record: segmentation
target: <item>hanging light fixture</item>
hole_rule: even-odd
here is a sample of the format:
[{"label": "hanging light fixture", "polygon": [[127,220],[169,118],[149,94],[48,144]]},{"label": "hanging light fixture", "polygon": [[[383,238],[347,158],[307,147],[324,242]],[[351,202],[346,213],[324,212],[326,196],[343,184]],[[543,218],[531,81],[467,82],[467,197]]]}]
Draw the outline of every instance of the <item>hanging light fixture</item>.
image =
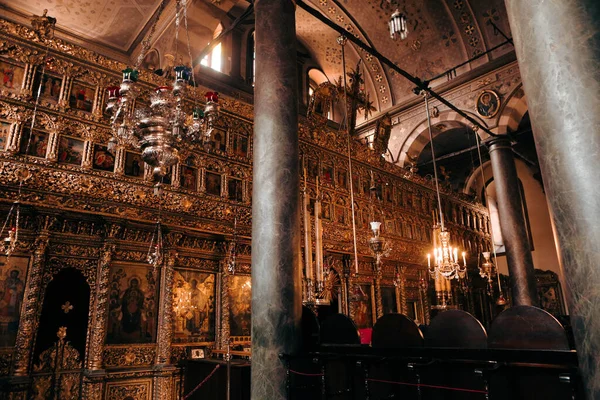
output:
[{"label": "hanging light fixture", "polygon": [[408,34],[407,20],[405,14],[396,9],[396,11],[392,14],[388,23],[391,38],[395,41],[398,37],[402,40],[406,39]]},{"label": "hanging light fixture", "polygon": [[426,91],[420,92],[424,96],[425,102],[427,120],[430,140],[430,144],[434,174],[440,224],[439,225],[439,233],[437,233],[438,226],[434,226],[434,236],[433,261],[431,253],[427,254],[428,269],[432,278],[442,277],[448,279],[460,279],[465,277],[467,272],[466,261],[466,253],[461,251],[462,260],[458,258],[459,251],[458,247],[454,246],[450,243],[450,234],[446,229],[444,222],[438,178],[436,161],[433,143],[433,139],[428,100],[428,95]]},{"label": "hanging light fixture", "polygon": [[148,263],[154,267],[154,270],[161,266],[164,260],[164,250],[162,228],[160,218],[156,223],[156,227],[151,239],[151,241],[146,258]]},{"label": "hanging light fixture", "polygon": [[149,108],[133,111],[133,104],[140,91],[136,84],[139,76],[138,69],[148,49],[160,15],[167,0],[163,0],[160,7],[148,38],[144,40],[142,50],[135,67],[123,70],[123,78],[119,87],[111,86],[107,88],[107,102],[106,111],[113,114],[111,121],[113,138],[109,141],[109,151],[114,151],[117,145],[130,145],[141,149],[143,161],[152,167],[154,176],[160,178],[166,174],[169,168],[179,162],[179,146],[184,139],[208,143],[219,115],[218,92],[206,92],[206,103],[204,110],[194,105],[192,118],[188,118],[184,110],[184,100],[188,83],[191,79],[195,87],[195,79],[193,74],[193,58],[191,54],[187,21],[186,5],[179,0],[176,3],[176,44],[178,40],[179,25],[182,13],[188,40],[188,55],[192,64],[192,68],[185,65],[179,65],[174,68],[175,76],[172,86],[158,86],[151,95]]},{"label": "hanging light fixture", "polygon": [[381,236],[380,231],[381,226],[381,222],[374,221],[369,223],[370,224],[373,235],[369,240],[369,247],[371,251],[375,258],[375,262],[376,270],[379,271],[381,270],[382,261],[383,257],[387,257],[391,251],[391,248],[387,240]]},{"label": "hanging light fixture", "polygon": [[[15,251],[19,236],[20,204],[18,200],[13,203],[10,209],[4,224],[0,233],[0,237],[3,237],[5,231],[8,225],[8,234],[0,243],[0,253],[4,253],[8,259]],[[13,223],[13,218],[14,220],[14,226]]]}]

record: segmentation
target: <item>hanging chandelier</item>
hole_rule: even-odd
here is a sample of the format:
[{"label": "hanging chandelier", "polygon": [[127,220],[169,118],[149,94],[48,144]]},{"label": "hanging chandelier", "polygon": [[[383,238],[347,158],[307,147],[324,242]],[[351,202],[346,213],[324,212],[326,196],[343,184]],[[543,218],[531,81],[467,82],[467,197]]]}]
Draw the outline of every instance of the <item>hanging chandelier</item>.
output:
[{"label": "hanging chandelier", "polygon": [[[450,241],[450,234],[445,227],[441,201],[435,154],[433,144],[433,139],[430,116],[428,99],[428,95],[426,91],[422,91],[425,100],[426,112],[432,158],[439,216],[440,225],[434,226],[433,232],[433,261],[431,253],[427,254],[428,269],[432,279],[434,279],[442,277],[446,279],[461,279],[465,277],[467,272],[466,261],[466,252],[461,251],[462,260],[458,258],[459,251],[458,247],[452,245]],[[462,266],[459,262],[462,261]]]},{"label": "hanging chandelier", "polygon": [[479,271],[480,275],[483,279],[487,279],[490,284],[496,273],[496,269],[490,258],[491,254],[490,252],[481,252],[484,259],[484,262],[480,264]]},{"label": "hanging chandelier", "polygon": [[387,240],[381,236],[380,232],[381,226],[381,222],[374,221],[369,223],[370,224],[373,235],[369,240],[369,248],[374,256],[375,260],[376,271],[381,271],[382,259],[390,254],[391,248]]},{"label": "hanging chandelier", "polygon": [[[191,117],[184,111],[184,101],[190,79],[196,87],[193,73],[193,64],[188,34],[188,54],[192,67],[181,65],[174,67],[174,80],[172,86],[159,86],[150,94],[150,108],[134,110],[134,100],[139,96],[141,89],[136,85],[139,75],[138,66],[144,58],[157,22],[157,17],[151,30],[150,36],[146,39],[136,67],[124,69],[121,85],[107,87],[107,102],[106,111],[112,114],[111,123],[113,136],[109,142],[108,151],[114,151],[118,145],[129,145],[141,149],[143,161],[152,167],[153,175],[158,178],[164,177],[169,168],[179,162],[179,145],[185,140],[203,143],[207,149],[220,110],[218,92],[209,92],[205,94],[206,102],[204,109],[194,106]],[[186,32],[188,28],[186,6],[177,0],[176,5],[176,35],[177,37],[182,14]],[[160,7],[164,7],[164,0]]]},{"label": "hanging chandelier", "polygon": [[[8,234],[0,243],[0,252],[7,256],[7,260],[13,254],[16,249],[17,244],[19,237],[20,204],[18,200],[13,203],[10,209],[1,231],[0,232],[0,237],[4,237],[3,236],[8,224]],[[13,223],[13,218],[14,220],[14,226]]]},{"label": "hanging chandelier", "polygon": [[407,20],[405,14],[396,9],[396,11],[392,14],[388,23],[391,38],[395,41],[398,37],[402,40],[407,39],[408,33]]}]

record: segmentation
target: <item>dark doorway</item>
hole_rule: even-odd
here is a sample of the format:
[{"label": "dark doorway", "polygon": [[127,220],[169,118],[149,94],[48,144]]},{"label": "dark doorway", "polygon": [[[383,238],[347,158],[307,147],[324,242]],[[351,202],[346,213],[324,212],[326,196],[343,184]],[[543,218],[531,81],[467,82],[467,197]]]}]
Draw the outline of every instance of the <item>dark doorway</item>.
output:
[{"label": "dark doorway", "polygon": [[40,353],[53,346],[58,339],[57,334],[60,327],[66,327],[66,341],[79,352],[80,358],[83,362],[85,356],[90,294],[90,288],[81,272],[73,268],[65,268],[55,275],[53,279],[48,285],[45,293],[37,336],[34,357],[34,364],[38,361]]}]

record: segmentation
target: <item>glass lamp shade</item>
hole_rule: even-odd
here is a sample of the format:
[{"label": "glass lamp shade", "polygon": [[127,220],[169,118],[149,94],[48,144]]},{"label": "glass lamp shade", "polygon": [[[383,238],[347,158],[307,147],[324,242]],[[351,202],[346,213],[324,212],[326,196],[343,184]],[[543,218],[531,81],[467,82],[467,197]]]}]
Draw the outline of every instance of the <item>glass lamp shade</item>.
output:
[{"label": "glass lamp shade", "polygon": [[375,237],[379,237],[380,233],[381,222],[372,221],[374,222],[370,222],[370,225],[372,230]]},{"label": "glass lamp shade", "polygon": [[397,9],[391,16],[388,23],[390,32],[391,39],[395,40],[399,37],[402,41],[407,38],[408,32],[406,16]]},{"label": "glass lamp shade", "polygon": [[490,279],[493,276],[494,272],[494,266],[492,262],[490,260],[490,252],[483,252],[482,254],[484,258],[484,262],[481,264],[480,269],[480,275],[482,278],[486,278]]}]

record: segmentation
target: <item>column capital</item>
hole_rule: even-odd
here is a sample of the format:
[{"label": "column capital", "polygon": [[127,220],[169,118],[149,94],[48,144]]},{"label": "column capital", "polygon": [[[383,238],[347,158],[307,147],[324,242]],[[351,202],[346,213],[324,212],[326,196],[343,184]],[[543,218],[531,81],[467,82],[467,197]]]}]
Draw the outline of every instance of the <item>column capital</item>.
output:
[{"label": "column capital", "polygon": [[490,152],[500,149],[506,148],[512,150],[511,138],[507,135],[499,135],[497,136],[488,138],[484,143],[488,148]]}]

